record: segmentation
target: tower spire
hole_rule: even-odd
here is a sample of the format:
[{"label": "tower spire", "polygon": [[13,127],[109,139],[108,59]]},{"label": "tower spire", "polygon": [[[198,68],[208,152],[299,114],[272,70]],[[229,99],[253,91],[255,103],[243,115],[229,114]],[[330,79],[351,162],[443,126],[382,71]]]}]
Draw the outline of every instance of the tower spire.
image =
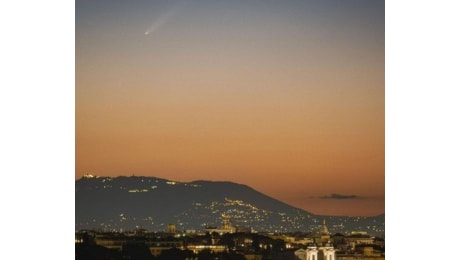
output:
[{"label": "tower spire", "polygon": [[326,221],[327,220],[323,219],[323,224],[321,228],[321,234],[329,234],[328,229],[326,225]]}]

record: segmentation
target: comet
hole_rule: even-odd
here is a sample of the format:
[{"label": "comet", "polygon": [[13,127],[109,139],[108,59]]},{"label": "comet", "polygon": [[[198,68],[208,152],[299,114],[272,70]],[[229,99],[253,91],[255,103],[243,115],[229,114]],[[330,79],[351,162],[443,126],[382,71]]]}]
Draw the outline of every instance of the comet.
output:
[{"label": "comet", "polygon": [[145,36],[148,36],[160,30],[163,26],[165,24],[173,17],[179,8],[180,7],[186,3],[184,2],[180,2],[175,5],[168,11],[156,18],[151,25],[144,33]]}]

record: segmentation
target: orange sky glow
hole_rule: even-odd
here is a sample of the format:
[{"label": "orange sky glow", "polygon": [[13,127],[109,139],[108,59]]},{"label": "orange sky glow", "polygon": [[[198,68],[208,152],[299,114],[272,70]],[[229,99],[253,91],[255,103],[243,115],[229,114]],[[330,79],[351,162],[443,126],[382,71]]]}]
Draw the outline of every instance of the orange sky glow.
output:
[{"label": "orange sky glow", "polygon": [[[76,37],[76,179],[87,173],[103,176],[133,175],[158,177],[179,181],[208,180],[223,180],[246,184],[270,196],[313,213],[336,215],[376,215],[384,212],[385,177],[384,72],[384,10],[380,4],[357,1],[361,6],[341,6],[340,1],[312,2],[311,6],[301,1],[265,4],[261,1],[231,3],[200,1],[195,5],[181,5],[173,10],[165,0],[146,6],[114,6],[103,13],[103,19],[84,5],[77,6]],[[162,21],[154,33],[144,34],[155,18],[169,12],[167,21]],[[330,199],[319,197],[334,194],[357,195],[356,199]],[[315,12],[315,8],[323,12],[321,16]]]}]

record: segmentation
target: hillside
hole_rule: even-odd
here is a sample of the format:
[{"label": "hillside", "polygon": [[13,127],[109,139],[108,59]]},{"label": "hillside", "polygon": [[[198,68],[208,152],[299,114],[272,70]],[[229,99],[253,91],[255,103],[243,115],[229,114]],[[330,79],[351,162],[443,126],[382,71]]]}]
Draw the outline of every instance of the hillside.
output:
[{"label": "hillside", "polygon": [[178,230],[201,230],[208,226],[220,226],[223,215],[227,216],[233,225],[251,227],[256,231],[277,232],[287,232],[294,231],[315,232],[321,224],[323,218],[325,218],[331,232],[349,232],[353,230],[361,230],[376,234],[384,234],[384,215],[373,217],[344,217],[318,216],[294,207],[263,194],[245,185],[229,182],[197,181],[186,183],[151,177],[141,177],[134,176],[114,178],[106,177],[83,178],[76,181],[76,229],[105,229],[112,230],[142,228],[154,231],[164,231],[169,223],[175,224]]}]

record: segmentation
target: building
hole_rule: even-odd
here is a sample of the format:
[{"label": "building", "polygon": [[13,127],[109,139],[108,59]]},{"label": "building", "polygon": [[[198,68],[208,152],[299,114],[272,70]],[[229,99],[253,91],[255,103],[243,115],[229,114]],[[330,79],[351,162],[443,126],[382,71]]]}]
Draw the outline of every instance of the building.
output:
[{"label": "building", "polygon": [[220,228],[214,227],[208,227],[204,230],[207,232],[212,233],[214,232],[220,234],[218,235],[222,235],[226,233],[234,233],[236,232],[236,228],[232,226],[230,222],[228,217],[226,215],[222,215],[222,225]]},{"label": "building", "polygon": [[323,219],[323,223],[318,233],[319,234],[314,235],[313,238],[316,244],[317,243],[319,245],[323,245],[327,243],[330,243],[331,239],[331,236],[328,230],[325,219]]},{"label": "building", "polygon": [[374,243],[374,239],[369,235],[365,232],[352,232],[351,234],[345,237],[345,243],[350,246],[351,246],[353,250],[354,250],[357,245],[364,244],[372,244]]},{"label": "building", "polygon": [[220,253],[225,252],[227,251],[227,247],[224,245],[214,245],[196,244],[191,244],[187,245],[187,250],[191,250],[196,254],[204,250],[209,250],[214,253]]},{"label": "building", "polygon": [[185,248],[182,241],[176,240],[158,240],[156,241],[147,241],[146,244],[149,248],[151,254],[155,256],[157,256],[161,254],[163,250],[168,250],[173,248],[177,248],[181,250],[185,249]]},{"label": "building", "polygon": [[167,231],[167,232],[171,234],[175,234],[176,232],[176,226],[173,224],[168,224]]},{"label": "building", "polygon": [[107,233],[109,234],[96,234],[94,237],[94,241],[96,245],[105,247],[111,249],[115,249],[119,251],[122,251],[123,247],[128,243],[128,238],[123,235],[117,234],[113,234]]},{"label": "building", "polygon": [[300,249],[294,252],[295,256],[300,260],[336,260],[335,254],[335,250],[332,245],[328,243],[321,247],[317,247],[317,245],[312,243],[308,245],[306,249]]}]

